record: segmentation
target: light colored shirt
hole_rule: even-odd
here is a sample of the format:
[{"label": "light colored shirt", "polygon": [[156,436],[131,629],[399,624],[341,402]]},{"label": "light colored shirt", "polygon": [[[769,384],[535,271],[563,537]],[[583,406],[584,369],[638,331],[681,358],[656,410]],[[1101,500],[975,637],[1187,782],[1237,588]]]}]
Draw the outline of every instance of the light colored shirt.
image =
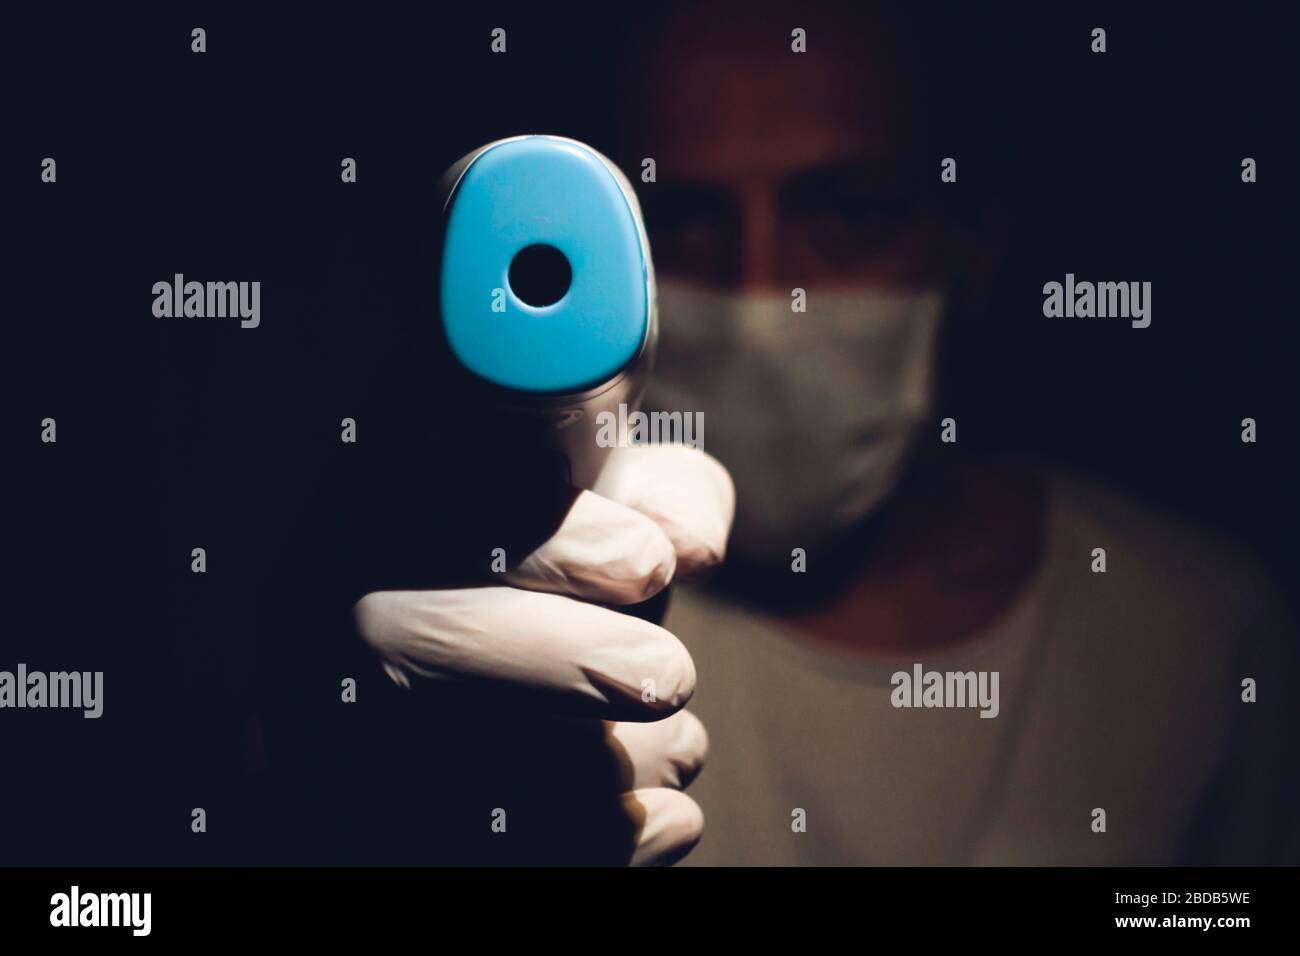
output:
[{"label": "light colored shirt", "polygon": [[[691,708],[709,729],[709,757],[690,792],[705,812],[704,838],[686,865],[1040,865],[1298,862],[1296,776],[1299,691],[1295,631],[1269,578],[1239,550],[1084,481],[1054,475],[1049,481],[1046,559],[1000,623],[953,647],[900,658],[835,646],[793,635],[777,620],[703,590],[678,587],[664,624],[690,648],[699,677]],[[981,718],[979,708],[895,708],[891,676],[918,663],[928,672],[999,671],[997,717]],[[1093,548],[1106,548],[1107,571],[1093,573]],[[1242,701],[1244,679],[1257,681],[1257,703]]]}]

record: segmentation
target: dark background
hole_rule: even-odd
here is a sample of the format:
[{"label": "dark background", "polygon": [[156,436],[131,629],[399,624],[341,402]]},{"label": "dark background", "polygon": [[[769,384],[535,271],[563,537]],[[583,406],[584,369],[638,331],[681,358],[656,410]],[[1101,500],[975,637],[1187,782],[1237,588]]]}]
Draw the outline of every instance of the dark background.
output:
[{"label": "dark background", "polygon": [[[312,501],[343,453],[362,454],[377,419],[440,422],[457,410],[436,362],[424,357],[436,178],[466,151],[498,137],[531,131],[579,135],[600,149],[612,98],[603,77],[618,18],[604,6],[471,4],[462,9],[138,3],[5,11],[0,149],[4,228],[3,467],[6,478],[7,616],[0,628],[0,668],[104,670],[106,716],[95,722],[58,710],[0,712],[0,862],[221,862],[271,857],[263,807],[275,776],[262,721],[268,674],[257,653],[259,608]],[[998,276],[989,321],[949,331],[943,414],[957,417],[966,449],[1025,452],[1100,476],[1154,504],[1244,539],[1290,578],[1299,520],[1292,496],[1300,477],[1294,446],[1295,66],[1289,25],[1267,4],[1235,4],[1211,13],[1102,7],[966,9],[931,8],[945,54],[961,189],[998,195],[1012,221],[1013,248]],[[1041,285],[1069,272],[1081,278],[1152,281],[1153,325],[1141,331],[1119,320],[1044,320]],[[153,318],[151,285],[178,272],[199,280],[262,280],[262,324]],[[437,481],[459,467],[451,455],[427,462],[429,518],[448,506]],[[358,417],[360,444],[340,445],[339,420]],[[208,809],[210,833],[190,833],[190,808]],[[1109,53],[1089,53],[1091,27],[1106,27]],[[1258,420],[1259,444],[1240,443],[1241,418]],[[190,573],[191,548],[207,548],[208,574]],[[39,422],[57,418],[58,444],[41,445]],[[509,53],[492,55],[489,32],[506,27]],[[358,183],[340,183],[341,158],[357,158]],[[190,29],[207,29],[208,53],[190,53]],[[1259,183],[1240,182],[1242,157],[1257,159]],[[58,160],[58,184],[40,183],[43,157]],[[303,676],[329,672],[321,662],[303,660]],[[339,776],[361,772],[339,756]]]}]

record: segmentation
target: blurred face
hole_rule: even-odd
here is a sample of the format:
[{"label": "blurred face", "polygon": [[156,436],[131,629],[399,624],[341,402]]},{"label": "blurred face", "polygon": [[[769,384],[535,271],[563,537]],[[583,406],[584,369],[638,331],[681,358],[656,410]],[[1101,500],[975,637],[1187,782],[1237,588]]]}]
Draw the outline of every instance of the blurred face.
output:
[{"label": "blurred face", "polygon": [[[841,24],[748,7],[729,16],[710,7],[708,17],[666,17],[639,38],[626,63],[624,163],[635,171],[645,156],[656,161],[656,182],[639,184],[659,282],[660,346],[647,403],[656,408],[704,413],[704,447],[730,468],[738,492],[730,552],[759,564],[788,563],[793,548],[815,548],[843,536],[880,504],[900,479],[918,427],[930,412],[936,327],[942,304],[942,234],[932,197],[940,159],[929,140],[922,54],[902,22],[882,17]],[[807,29],[807,53],[791,52],[791,29]]]},{"label": "blurred face", "polygon": [[[941,230],[930,184],[937,182],[941,155],[929,141],[922,52],[904,24],[880,16],[848,26],[782,14],[752,18],[712,15],[703,26],[687,18],[667,25],[640,50],[654,63],[632,83],[625,143],[629,157],[654,157],[660,181],[641,189],[659,274],[731,289],[756,290],[919,285],[936,276]],[[808,29],[808,53],[790,52],[790,30],[798,24]]]}]

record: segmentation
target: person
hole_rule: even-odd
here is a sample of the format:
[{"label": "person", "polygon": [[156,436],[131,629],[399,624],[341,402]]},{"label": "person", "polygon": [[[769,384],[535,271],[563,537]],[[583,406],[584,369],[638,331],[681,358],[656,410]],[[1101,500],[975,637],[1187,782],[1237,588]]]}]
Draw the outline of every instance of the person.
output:
[{"label": "person", "polygon": [[[924,28],[904,7],[801,7],[808,53],[793,52],[789,16],[779,4],[738,8],[657,7],[613,46],[621,135],[608,151],[633,171],[653,157],[657,179],[639,184],[659,276],[660,347],[648,407],[704,415],[704,452],[670,446],[621,449],[597,488],[573,496],[498,586],[439,586],[430,574],[401,581],[369,567],[370,590],[353,607],[357,635],[392,687],[420,702],[352,742],[364,760],[346,833],[370,860],[378,842],[402,860],[769,864],[1062,864],[1260,863],[1295,859],[1294,650],[1283,605],[1269,578],[1241,550],[1094,483],[1020,457],[983,458],[942,440],[937,355],[946,330],[979,314],[999,246],[996,208],[958,215],[935,188],[945,112],[940,74]],[[370,563],[394,549],[393,528],[425,547],[448,534],[414,532],[428,488],[403,496],[386,483],[382,499],[417,502],[363,523],[386,537],[353,549]],[[676,584],[662,627],[614,612]],[[402,793],[426,810],[397,842],[387,821],[359,831],[357,820],[411,819],[395,805]],[[302,739],[338,740],[358,732],[314,724]],[[487,555],[492,533],[480,542],[460,553]],[[384,476],[419,473],[417,468],[382,466]],[[307,843],[329,824],[312,819]]]},{"label": "person", "polygon": [[[693,790],[708,823],[693,864],[1192,864],[1296,862],[1295,644],[1280,588],[1241,548],[1147,508],[1100,484],[1018,457],[979,458],[943,441],[936,374],[940,323],[971,321],[996,253],[997,209],[959,218],[937,189],[945,82],[923,25],[900,6],[799,8],[746,4],[743,16],[660,11],[631,35],[619,92],[623,158],[654,157],[658,182],[640,187],[660,277],[662,340],[650,407],[704,413],[708,448],[734,475],[738,505],[726,568],[712,588],[678,588],[664,625],[688,646],[699,673],[694,709],[711,734],[710,764]],[[936,694],[931,707],[911,681],[926,674],[996,676],[992,701],[975,709]],[[807,53],[786,52],[794,26],[805,27]]]}]

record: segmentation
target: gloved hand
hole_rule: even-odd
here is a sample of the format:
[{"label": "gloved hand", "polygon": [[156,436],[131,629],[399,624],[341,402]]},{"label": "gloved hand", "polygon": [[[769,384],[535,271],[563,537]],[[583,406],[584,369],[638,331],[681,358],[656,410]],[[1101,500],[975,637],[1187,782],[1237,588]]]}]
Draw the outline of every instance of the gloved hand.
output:
[{"label": "gloved hand", "polygon": [[616,798],[630,826],[632,865],[672,863],[687,854],[700,837],[704,820],[698,806],[680,791],[700,769],[708,746],[704,726],[684,708],[695,687],[695,668],[684,646],[665,629],[602,605],[630,605],[650,598],[674,580],[697,577],[722,560],[734,509],[734,489],[725,468],[706,453],[677,444],[614,449],[596,489],[579,493],[556,534],[501,575],[504,585],[432,590],[374,591],[354,605],[356,627],[398,686],[434,692],[447,685],[515,715],[510,725],[536,743],[543,768],[550,752],[569,778],[554,786],[584,787],[572,755],[595,739],[618,770],[613,785],[622,791]]}]

